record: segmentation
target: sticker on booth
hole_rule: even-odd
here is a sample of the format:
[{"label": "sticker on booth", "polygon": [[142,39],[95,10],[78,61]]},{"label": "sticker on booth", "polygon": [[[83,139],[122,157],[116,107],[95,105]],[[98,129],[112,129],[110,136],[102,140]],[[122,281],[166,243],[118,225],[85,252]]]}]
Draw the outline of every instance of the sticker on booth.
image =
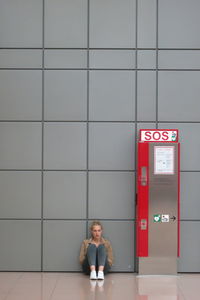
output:
[{"label": "sticker on booth", "polygon": [[161,215],[160,214],[156,214],[155,216],[154,214],[153,220],[154,218],[154,223],[158,223],[161,222]]},{"label": "sticker on booth", "polygon": [[161,222],[162,221],[164,223],[169,222],[169,215],[167,214],[162,214]]}]

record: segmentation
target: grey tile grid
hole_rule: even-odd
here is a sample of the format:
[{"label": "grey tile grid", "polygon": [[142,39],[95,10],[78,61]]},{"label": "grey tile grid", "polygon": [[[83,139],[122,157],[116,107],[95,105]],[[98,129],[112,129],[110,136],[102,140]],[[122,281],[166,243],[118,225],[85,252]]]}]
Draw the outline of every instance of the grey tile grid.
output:
[{"label": "grey tile grid", "polygon": [[[138,70],[137,72],[138,64],[138,28],[138,0],[136,0],[135,16],[135,20],[136,24],[135,25],[135,45],[136,49],[135,54],[135,69],[136,67],[135,74],[135,171],[136,169],[137,159],[137,123],[138,117],[137,119],[138,99]],[[137,176],[137,171],[136,171],[135,182],[135,186],[136,188]]]},{"label": "grey tile grid", "polygon": [[83,121],[87,120],[87,71],[81,70],[77,72],[76,70],[45,70],[45,97],[44,101],[45,105],[45,120],[52,120]]},{"label": "grey tile grid", "polygon": [[163,51],[159,51],[159,68],[162,69],[195,69],[193,70],[198,69],[200,68],[199,60],[200,62],[200,51],[198,50],[184,50],[180,51],[176,50],[161,50]]},{"label": "grey tile grid", "polygon": [[33,169],[37,169],[41,168],[41,123],[26,123],[20,122],[16,123],[10,122],[4,123],[6,122],[0,124],[0,133],[2,141],[0,145],[1,151],[0,168],[5,169],[5,168],[10,169],[18,169],[18,168],[26,170]]},{"label": "grey tile grid", "polygon": [[73,50],[69,49],[63,50],[59,49],[55,50],[47,50],[46,48],[45,53],[45,68],[51,68],[55,69],[60,68],[60,69],[67,68],[82,69],[87,68],[87,50]]},{"label": "grey tile grid", "polygon": [[[200,179],[200,172],[185,172],[183,171],[180,178],[181,182],[180,190],[181,208],[181,220],[196,220],[200,219],[200,213],[199,215],[200,207],[200,203],[199,199],[200,189],[199,183]],[[188,199],[190,208],[188,210]]]},{"label": "grey tile grid", "polygon": [[195,249],[199,249],[199,245],[200,239],[196,237],[198,237],[199,236],[200,224],[199,220],[190,220],[186,221],[182,221],[181,224],[181,235],[185,237],[181,239],[180,244],[181,253],[179,260],[179,272],[199,272],[200,264],[200,252]]},{"label": "grey tile grid", "polygon": [[11,47],[15,46],[22,47],[26,45],[28,47],[42,47],[42,34],[41,30],[42,24],[42,1],[40,0],[33,1],[31,0],[26,1],[22,0],[19,0],[14,2],[11,7],[9,1],[1,1],[1,8],[0,12],[1,28],[3,28],[1,31],[1,38],[0,43],[1,47]]},{"label": "grey tile grid", "polygon": [[[120,124],[127,123],[133,123],[131,124],[140,123],[155,123],[155,121],[151,120],[137,120],[137,122],[135,121],[129,120],[131,121],[123,121],[119,120],[115,121],[103,121],[97,120],[99,121],[88,121],[90,123],[122,123]],[[87,125],[87,121],[82,121],[72,120],[71,121],[65,120],[43,120],[44,124],[49,123],[86,123]],[[175,120],[169,120],[171,121],[165,120],[159,120],[158,123],[178,123],[176,124],[182,123],[186,123],[184,124],[191,123],[200,123],[200,121],[196,120],[181,121]],[[8,123],[6,122],[13,123],[22,123],[20,122],[27,123],[41,123],[41,121],[31,120],[25,120],[21,119],[23,120],[0,120],[0,123]]]},{"label": "grey tile grid", "polygon": [[[123,47],[127,48],[130,47],[134,47],[135,37],[134,38],[135,32],[135,25],[133,17],[135,7],[135,0],[126,0],[122,2],[120,1],[110,0],[106,2],[98,1],[94,0],[91,1],[90,14],[91,23],[90,34],[90,43],[92,47]],[[117,23],[120,18],[121,22]]]},{"label": "grey tile grid", "polygon": [[[52,218],[54,217],[49,218],[43,217],[43,221],[86,221],[90,222],[94,220],[96,220],[96,218],[61,218]],[[113,218],[109,217],[110,218],[98,218],[98,220],[107,221],[127,222],[135,221],[135,219],[133,218],[120,218],[122,219],[117,218]],[[16,218],[8,218],[4,217],[6,218],[0,218],[0,222],[2,220],[10,220],[10,221],[14,220],[18,221],[23,220],[23,221],[36,220],[41,221],[41,218],[22,218],[24,217]],[[199,219],[181,219],[181,221],[188,221],[192,220],[196,221],[200,221]]]},{"label": "grey tile grid", "polygon": [[[136,47],[119,47],[121,48],[115,47],[100,47],[102,48],[96,47],[89,47],[90,50],[136,50]],[[87,52],[88,47],[44,47],[45,50],[86,50]],[[0,47],[0,50],[41,50],[44,48],[42,47],[34,47],[36,48],[30,47]],[[174,50],[185,50],[183,51],[190,50],[200,50],[200,48],[198,47],[187,47],[189,48],[181,47],[158,47],[158,51],[159,50]],[[156,50],[157,48],[155,47],[137,47],[137,50]]]},{"label": "grey tile grid", "polygon": [[65,1],[60,0],[56,1],[46,0],[45,3],[45,46],[50,47],[67,47],[86,47],[87,23],[87,0],[83,0]]},{"label": "grey tile grid", "polygon": [[155,47],[156,45],[156,34],[155,30],[156,24],[156,0],[140,0],[138,3],[138,16],[139,20],[138,25],[138,48],[142,47],[146,48]]},{"label": "grey tile grid", "polygon": [[14,49],[10,49],[4,50],[6,49],[1,49],[0,52],[0,67],[3,68],[7,69],[12,68],[18,68],[22,67],[27,68],[41,68],[42,66],[42,50],[26,50],[20,49],[22,50],[17,49],[13,50]]},{"label": "grey tile grid", "polygon": [[[82,49],[87,50],[87,68],[84,69],[87,70],[87,120],[83,121],[49,120],[44,120],[44,70],[60,70],[58,69],[45,68],[44,63],[44,53],[45,49],[58,49],[56,48],[44,48],[44,12],[45,0],[43,0],[43,29],[42,48],[0,48],[0,49],[34,49],[32,50],[38,49],[42,50],[42,68],[17,68],[17,70],[42,70],[42,121],[41,119],[42,129],[42,164],[41,169],[36,169],[32,170],[33,171],[41,171],[42,176],[41,187],[42,188],[41,193],[42,198],[41,203],[41,219],[35,218],[20,218],[20,220],[37,220],[41,220],[41,272],[43,269],[43,221],[46,220],[81,220],[85,221],[85,219],[53,219],[44,218],[43,213],[43,171],[51,171],[50,169],[46,170],[44,168],[44,124],[50,122],[85,122],[87,125],[87,149],[86,153],[87,157],[86,161],[87,161],[85,170],[87,175],[87,185],[86,194],[87,198],[86,217],[86,236],[88,232],[88,222],[93,220],[89,218],[89,205],[88,201],[89,193],[89,175],[90,171],[97,171],[99,172],[104,170],[90,170],[88,162],[89,162],[89,125],[96,122],[89,120],[89,74],[91,69],[89,67],[89,56],[90,50],[95,49],[104,50],[101,48],[89,48],[89,10],[90,0],[88,0],[88,18],[87,31],[88,37],[87,44],[87,48],[62,48],[65,49]],[[137,77],[138,71],[137,58],[138,50],[156,50],[156,69],[139,69],[142,70],[152,70],[156,71],[156,117],[155,122],[149,121],[156,124],[157,129],[159,124],[166,123],[173,123],[173,121],[158,121],[158,104],[159,106],[158,97],[158,74],[160,70],[171,71],[199,71],[200,69],[159,69],[158,61],[158,57],[159,51],[166,49],[158,47],[158,8],[159,0],[157,0],[157,20],[156,31],[157,29],[156,38],[156,48],[137,48],[137,10],[138,0],[136,0],[136,43],[135,48],[124,48],[126,50],[135,50],[136,54],[135,59],[135,68],[131,70],[129,69],[123,69],[136,72],[135,73],[135,81],[136,85],[135,94],[135,121],[95,121],[98,123],[134,123],[136,132],[137,134],[138,123],[148,123],[148,121],[138,121],[137,116]],[[27,120],[0,120],[0,122],[40,122],[35,120],[31,121]],[[166,48],[167,50],[197,50],[198,48],[185,49],[183,48]],[[200,123],[200,121],[174,121],[174,123]],[[108,221],[130,221],[130,219],[108,219]],[[200,170],[183,170],[180,172],[200,172]],[[83,70],[82,68],[65,68],[64,70]],[[132,172],[132,170],[113,170],[115,172]],[[200,221],[199,219],[182,219],[182,221]],[[1,169],[1,171],[16,171],[14,170],[21,171],[18,169]],[[7,70],[14,69],[16,68],[0,68],[2,70]],[[135,138],[135,149],[136,149],[137,135],[136,133]],[[123,50],[123,48],[116,48],[112,49],[113,50]],[[111,69],[94,69],[97,70],[113,70]],[[19,220],[18,218],[7,219],[9,220]],[[70,170],[76,172],[84,170]],[[69,169],[67,170],[56,170],[59,171],[70,171]],[[0,218],[0,220],[8,220],[5,218]],[[112,172],[112,170],[107,170],[105,172]],[[117,71],[122,69],[112,69]],[[136,158],[135,160],[135,170],[136,168]],[[135,152],[135,159],[136,157],[136,151]],[[25,171],[31,171],[30,169]],[[55,169],[52,171],[56,171]]]},{"label": "grey tile grid", "polygon": [[159,46],[164,47],[178,47],[182,48],[193,47],[193,48],[198,47],[199,49],[200,41],[198,33],[199,21],[199,13],[198,15],[199,7],[199,2],[195,0],[191,0],[189,3],[187,0],[177,0],[175,1],[171,0],[167,1],[159,0],[159,29],[160,27],[159,36]]},{"label": "grey tile grid", "polygon": [[191,71],[187,72],[183,71],[178,72],[170,71],[172,72],[160,71],[159,74],[159,86],[158,90],[159,98],[159,121],[163,121],[166,120],[170,121],[174,120],[179,121],[200,121],[199,109],[200,111],[199,95],[200,89],[199,85],[200,77],[200,72],[195,72]]},{"label": "grey tile grid", "polygon": [[128,69],[130,70],[135,69],[134,61],[133,57],[135,56],[135,50],[119,50],[115,49],[113,52],[113,50],[109,50],[103,49],[105,50],[90,50],[90,64],[89,66],[91,70],[104,69],[120,69],[120,70],[124,69]]},{"label": "grey tile grid", "polygon": [[89,215],[89,95],[89,80],[90,76],[89,67],[90,50],[89,52],[90,40],[90,0],[88,0],[87,3],[87,137],[86,135],[87,141],[87,147],[86,151],[87,155],[86,160],[86,169],[87,167],[86,176],[86,227],[85,235],[88,239],[89,225],[88,221]]},{"label": "grey tile grid", "polygon": [[[74,271],[80,271],[80,265],[78,261],[80,242],[83,237],[85,233],[85,221],[76,221],[76,222],[68,220],[57,221],[55,220],[45,220],[44,223],[44,271],[67,271],[65,270]],[[69,243],[71,246],[70,248]],[[76,238],[73,237],[76,236]]]},{"label": "grey tile grid", "polygon": [[[42,74],[40,70],[25,70],[0,70],[0,88],[1,92],[0,115],[1,120],[7,119],[11,120],[16,119],[21,119],[25,118],[29,120],[41,120],[42,84]],[[22,86],[26,86],[26,89],[21,88]]]},{"label": "grey tile grid", "polygon": [[192,218],[184,219],[186,218],[181,218],[180,221],[183,222],[189,222],[187,223],[196,222],[200,222],[200,219],[199,218],[195,219],[196,218]]},{"label": "grey tile grid", "polygon": [[[162,47],[133,47],[123,48],[125,47],[120,48],[116,47],[112,48],[108,47],[104,48],[100,48],[96,47],[97,48],[91,47],[85,47],[87,48],[77,47],[59,47],[55,48],[49,47],[44,47],[45,50],[54,50],[58,51],[67,50],[86,50],[87,52],[88,48],[89,48],[89,50],[131,50],[136,50],[136,49],[140,51],[157,50],[157,49],[160,51],[166,51],[170,50],[175,51],[190,51],[194,50],[195,51],[200,50],[200,48],[188,48],[180,47],[182,48],[174,47],[168,47],[170,48]],[[43,50],[43,47],[32,48],[30,47],[0,47],[0,50],[39,50]]]},{"label": "grey tile grid", "polygon": [[140,70],[147,70],[152,69],[156,70],[156,51],[150,50],[138,50],[138,62],[137,69]]},{"label": "grey tile grid", "polygon": [[[120,169],[111,169],[107,170],[101,169],[88,169],[88,172],[95,172],[93,171],[100,172],[127,172],[127,173],[131,172],[135,172],[137,170],[133,169],[128,170]],[[85,169],[61,169],[45,169],[44,167],[43,171],[48,172],[56,171],[63,172],[82,172],[87,170]],[[42,170],[40,169],[22,169],[18,168],[12,169],[7,169],[1,168],[0,171],[4,171],[9,172],[18,171],[37,172]],[[181,172],[200,172],[200,169],[191,169],[189,170],[185,169],[181,169]],[[137,124],[137,128],[140,123],[146,125],[144,124],[149,124],[149,122],[138,122]],[[162,123],[166,124],[167,122],[159,122],[159,124],[163,124]],[[196,122],[188,122],[188,124],[193,123],[198,123]],[[167,123],[171,124],[171,122],[169,122]],[[178,122],[181,123],[185,123],[183,122]],[[154,124],[156,123],[151,123]]]},{"label": "grey tile grid", "polygon": [[156,0],[156,128],[158,128],[158,51],[159,39],[158,41],[159,33],[158,31],[159,29],[158,19],[159,15],[159,0]]},{"label": "grey tile grid", "polygon": [[[133,169],[128,170],[120,169],[111,169],[107,170],[101,169],[88,169],[88,172],[95,172],[93,171],[102,172],[134,172],[136,171]],[[80,172],[87,171],[87,169],[55,169],[45,169],[44,167],[43,171],[48,172],[56,171],[63,172]],[[34,172],[41,171],[41,169],[11,169],[7,169],[1,168],[0,171],[9,171],[7,172],[14,171],[30,171]],[[188,171],[191,172],[191,170]]]},{"label": "grey tile grid", "polygon": [[36,220],[41,221],[41,217],[39,218],[34,218],[28,217],[30,218],[18,217],[20,218],[15,217],[9,218],[11,217],[7,217],[3,218],[0,218],[0,222],[2,220],[11,220],[9,221],[16,220],[23,220],[27,221],[32,220]]},{"label": "grey tile grid", "polygon": [[[122,68],[100,68],[77,68],[44,68],[44,70],[58,71],[73,71],[71,70],[78,71],[88,71],[86,70],[93,71],[131,71],[133,72],[137,69],[133,68],[132,69]],[[161,71],[165,71],[167,72],[172,71],[176,72],[183,71],[188,72],[186,71],[191,71],[196,72],[200,71],[200,68],[194,68],[196,69],[188,68],[165,68],[159,68],[159,66],[156,70],[156,68],[139,68],[138,66],[137,70],[142,71],[157,71],[155,70]],[[0,68],[0,70],[17,70],[19,71],[26,70],[32,71],[43,70],[42,68],[30,68],[26,67],[28,68]],[[183,49],[179,49],[180,52]],[[145,48],[144,50],[146,50]],[[160,51],[159,49],[158,51]]]},{"label": "grey tile grid", "polygon": [[[136,48],[135,55],[135,69],[136,67],[135,74],[135,161],[134,159],[135,167],[134,165],[135,171],[135,175],[134,188],[135,188],[134,199],[131,201],[134,201],[134,205],[136,200],[137,184],[137,121],[138,97],[138,70],[137,72],[138,64],[138,48],[137,50],[138,42],[138,0],[136,0],[135,15],[135,23],[136,21],[135,28],[135,44]],[[135,254],[134,257],[134,266],[137,266],[137,259]],[[134,253],[136,253],[136,243],[134,243]],[[136,225],[134,228],[134,236],[136,236]],[[134,221],[136,218],[136,208],[135,210]],[[135,220],[134,223],[135,225]]]},{"label": "grey tile grid", "polygon": [[[141,68],[137,66],[137,68],[133,67],[134,68],[113,68],[109,67],[105,68],[90,68],[89,66],[85,68],[84,67],[80,68],[76,67],[66,67],[62,68],[58,67],[44,67],[46,66],[40,67],[10,67],[0,67],[0,70],[52,70],[77,70],[75,71],[84,70],[88,70],[92,71],[95,70],[101,71],[110,70],[121,71],[119,70],[130,71],[135,71],[136,69],[142,71],[147,71],[147,70],[151,71],[155,70],[162,71],[200,71],[200,68],[195,66],[193,68],[188,66],[187,68],[181,67],[182,68],[174,67],[159,67],[158,61],[157,63],[157,67],[155,68],[147,67],[149,68],[141,67]],[[166,50],[169,52],[179,51],[181,52],[190,51],[194,51],[194,53],[200,50],[200,49],[184,49],[172,48],[174,49],[166,48],[168,49],[160,48],[149,49],[145,48],[137,48],[138,51],[143,51],[144,53],[149,50],[151,51],[153,50],[159,52],[165,51]],[[33,50],[30,48],[16,48],[16,50]],[[120,51],[124,49],[116,48],[111,50],[115,51]],[[93,49],[91,48],[87,48],[87,53],[91,51]],[[129,48],[125,50],[135,50],[136,52],[136,48]],[[109,48],[105,48],[107,49],[95,49],[98,50],[109,50]],[[6,48],[7,50],[11,50],[13,48]],[[72,48],[65,48],[65,50],[69,50]],[[48,50],[50,48],[44,48],[44,50]],[[4,48],[0,49],[1,50],[5,50]],[[61,50],[59,47],[58,51]],[[40,50],[42,50],[41,47]],[[81,48],[78,49],[81,50]],[[194,66],[194,61],[193,64]]]},{"label": "grey tile grid", "polygon": [[1,193],[0,210],[0,215],[1,219],[17,218],[18,219],[22,218],[39,219],[41,218],[41,171],[34,172],[28,171],[0,171],[0,189]]},{"label": "grey tile grid", "polygon": [[44,62],[45,64],[44,57],[44,53],[45,29],[45,0],[42,0],[42,10],[43,8],[42,14],[43,18],[42,16],[42,150],[41,148],[42,154],[42,159],[41,182],[41,271],[43,271],[43,266],[44,246],[44,223],[43,219],[44,207],[44,97],[45,99],[44,90],[44,78],[45,74],[44,69]]},{"label": "grey tile grid", "polygon": [[25,220],[22,219],[18,220],[0,220],[1,251],[0,264],[0,271],[40,271],[40,261],[39,257],[41,257],[41,222],[36,220]]}]

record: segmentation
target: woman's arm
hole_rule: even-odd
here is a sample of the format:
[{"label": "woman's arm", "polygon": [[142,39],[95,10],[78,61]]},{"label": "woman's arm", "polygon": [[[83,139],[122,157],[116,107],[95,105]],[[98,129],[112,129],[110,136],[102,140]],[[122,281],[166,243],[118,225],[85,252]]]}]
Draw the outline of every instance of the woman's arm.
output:
[{"label": "woman's arm", "polygon": [[80,264],[82,264],[85,258],[85,245],[84,241],[83,241],[81,246],[79,258]]},{"label": "woman's arm", "polygon": [[112,266],[114,261],[113,252],[112,247],[109,241],[107,241],[108,245],[107,243],[107,248],[108,262],[110,266]]}]

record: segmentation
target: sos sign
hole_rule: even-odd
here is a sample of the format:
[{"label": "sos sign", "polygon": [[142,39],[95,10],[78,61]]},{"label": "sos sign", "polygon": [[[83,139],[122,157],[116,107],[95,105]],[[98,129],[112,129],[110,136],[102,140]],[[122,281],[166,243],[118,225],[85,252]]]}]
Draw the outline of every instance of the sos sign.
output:
[{"label": "sos sign", "polygon": [[156,130],[148,129],[141,129],[140,132],[140,141],[149,142],[178,142],[178,130],[176,129],[165,129],[167,130],[161,129],[154,129]]}]

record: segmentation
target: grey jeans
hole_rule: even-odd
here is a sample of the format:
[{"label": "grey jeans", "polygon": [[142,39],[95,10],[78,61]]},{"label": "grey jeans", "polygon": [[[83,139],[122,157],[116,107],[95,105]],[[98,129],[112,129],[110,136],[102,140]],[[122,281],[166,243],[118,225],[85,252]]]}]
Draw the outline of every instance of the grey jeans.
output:
[{"label": "grey jeans", "polygon": [[97,247],[96,246],[95,244],[89,244],[87,251],[87,254],[85,260],[83,261],[82,268],[84,273],[89,274],[90,272],[90,266],[93,265],[95,266],[97,271],[98,271],[98,266],[104,266],[104,272],[105,274],[109,271],[110,267],[109,263],[108,265],[106,250],[104,245],[102,244]]}]

